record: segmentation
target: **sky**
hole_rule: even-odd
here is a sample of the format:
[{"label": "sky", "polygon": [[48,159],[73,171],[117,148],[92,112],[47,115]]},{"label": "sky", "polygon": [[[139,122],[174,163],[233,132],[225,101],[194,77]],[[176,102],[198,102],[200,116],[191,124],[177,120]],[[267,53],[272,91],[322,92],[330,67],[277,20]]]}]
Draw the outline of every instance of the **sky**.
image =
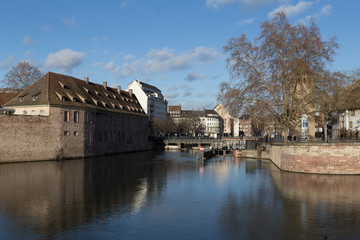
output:
[{"label": "sky", "polygon": [[278,11],[286,11],[291,24],[306,23],[313,17],[325,40],[335,35],[340,46],[334,61],[331,66],[331,70],[353,70],[359,67],[360,37],[360,1],[354,0],[343,1],[335,0],[292,1],[288,0],[120,0],[85,1],[81,0],[34,0],[30,1],[0,0],[0,28],[2,32],[0,39],[0,79],[21,61],[27,61],[45,73],[50,71],[72,76],[81,79],[88,76],[91,82],[100,83],[107,81],[109,86],[115,87],[119,85],[125,90],[128,84],[136,79],[158,87],[168,101],[169,105],[182,105],[182,109],[212,109],[216,106],[220,83],[229,79],[223,47],[230,38],[239,36],[244,33],[250,39],[258,38],[261,23],[270,19],[272,15]]}]

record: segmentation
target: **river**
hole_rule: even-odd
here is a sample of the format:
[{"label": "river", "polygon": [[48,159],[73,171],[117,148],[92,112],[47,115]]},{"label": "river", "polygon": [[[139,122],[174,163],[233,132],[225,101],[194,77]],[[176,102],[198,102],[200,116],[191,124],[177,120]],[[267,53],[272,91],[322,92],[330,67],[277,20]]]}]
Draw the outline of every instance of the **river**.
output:
[{"label": "river", "polygon": [[205,162],[197,160],[194,152],[167,151],[163,152],[145,152],[76,160],[2,164],[0,166],[0,239],[158,239],[325,239],[360,239],[360,176],[318,175],[282,172],[270,162],[250,159],[236,159],[231,156],[217,156]]}]

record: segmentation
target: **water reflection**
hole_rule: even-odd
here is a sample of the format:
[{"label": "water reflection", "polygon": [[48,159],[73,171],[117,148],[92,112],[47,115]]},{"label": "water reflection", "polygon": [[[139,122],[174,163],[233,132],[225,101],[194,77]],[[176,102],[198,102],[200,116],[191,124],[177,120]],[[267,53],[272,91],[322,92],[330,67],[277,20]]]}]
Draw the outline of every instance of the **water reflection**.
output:
[{"label": "water reflection", "polygon": [[197,161],[194,153],[174,152],[155,153],[151,152],[139,153],[80,160],[25,163],[0,165],[0,239],[110,239],[114,238],[133,239],[321,239],[327,236],[331,239],[359,239],[360,213],[360,176],[335,176],[300,174],[282,172],[269,162],[223,156],[214,158],[206,162]]}]

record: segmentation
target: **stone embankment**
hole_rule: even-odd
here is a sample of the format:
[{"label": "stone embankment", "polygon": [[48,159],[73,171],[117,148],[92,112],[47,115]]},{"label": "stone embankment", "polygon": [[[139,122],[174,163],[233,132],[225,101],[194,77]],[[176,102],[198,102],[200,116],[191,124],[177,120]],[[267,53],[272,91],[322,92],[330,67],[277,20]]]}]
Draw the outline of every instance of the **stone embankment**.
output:
[{"label": "stone embankment", "polygon": [[270,159],[276,166],[285,171],[306,173],[327,174],[360,174],[360,143],[341,143],[321,144],[323,143],[316,144],[310,143],[312,144],[294,145],[285,145],[281,146],[271,145],[267,145],[257,150],[242,150],[236,155],[239,157],[247,157],[265,159]]}]

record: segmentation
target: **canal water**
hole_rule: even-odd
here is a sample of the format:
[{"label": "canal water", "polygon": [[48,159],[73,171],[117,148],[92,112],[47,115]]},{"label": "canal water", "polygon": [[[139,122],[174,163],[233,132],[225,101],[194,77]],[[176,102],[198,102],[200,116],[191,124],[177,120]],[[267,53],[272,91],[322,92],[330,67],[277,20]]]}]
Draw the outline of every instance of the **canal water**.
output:
[{"label": "canal water", "polygon": [[204,163],[196,159],[196,154],[191,152],[145,152],[80,160],[57,161],[7,164],[0,165],[0,239],[170,239],[325,239],[360,239],[360,176],[333,176],[289,173],[280,171],[271,162],[222,156],[213,158]]}]

